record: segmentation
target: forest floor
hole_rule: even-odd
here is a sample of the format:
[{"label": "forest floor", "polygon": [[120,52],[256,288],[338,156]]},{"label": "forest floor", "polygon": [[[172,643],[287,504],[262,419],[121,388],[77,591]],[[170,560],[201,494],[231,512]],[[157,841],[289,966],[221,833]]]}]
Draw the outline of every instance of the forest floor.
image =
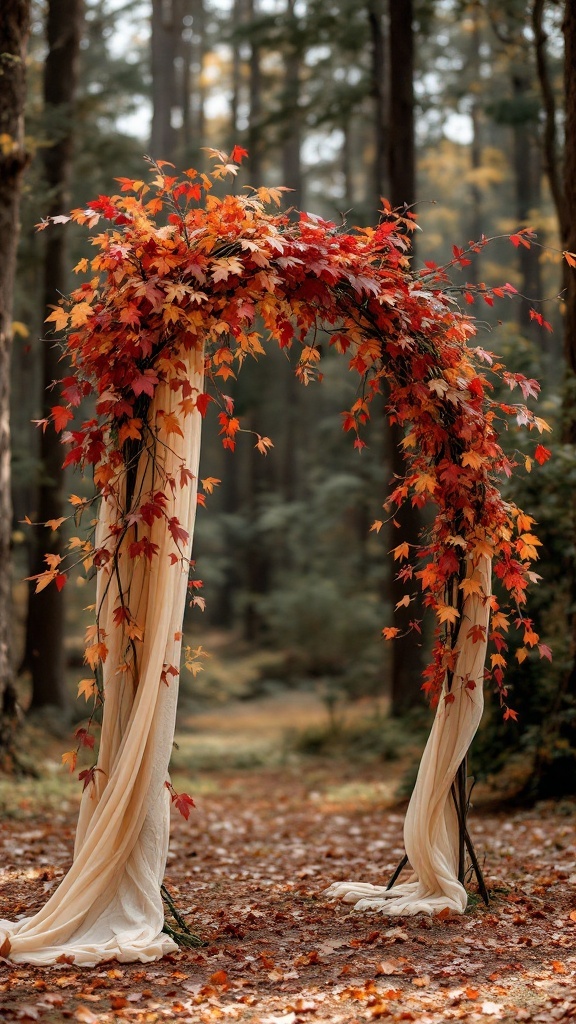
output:
[{"label": "forest floor", "polygon": [[[151,964],[106,963],[94,968],[75,968],[73,962],[42,969],[0,961],[0,1020],[60,1024],[63,1020],[88,1024],[237,1021],[258,1024],[351,1024],[374,1020],[443,1024],[450,1021],[576,1021],[576,805],[570,802],[498,810],[480,799],[471,815],[471,829],[492,897],[488,909],[473,894],[465,916],[394,918],[351,911],[349,906],[328,901],[322,892],[332,881],[350,878],[376,882],[386,881],[402,856],[403,806],[393,800],[399,777],[398,764],[379,760],[321,759],[294,754],[249,764],[249,734],[280,746],[280,730],[297,722],[296,706],[313,720],[323,713],[318,701],[271,696],[200,716],[180,734],[178,789],[186,787],[197,803],[188,822],[175,813],[166,882],[180,910],[206,945],[182,951]],[[10,919],[39,910],[70,864],[79,785],[47,769],[41,779],[0,785],[3,825],[0,840],[0,918]],[[195,739],[211,749],[211,767],[200,777],[185,772],[186,746]],[[226,764],[226,754],[234,736],[245,744],[244,767]],[[222,766],[216,767],[219,742]]]}]

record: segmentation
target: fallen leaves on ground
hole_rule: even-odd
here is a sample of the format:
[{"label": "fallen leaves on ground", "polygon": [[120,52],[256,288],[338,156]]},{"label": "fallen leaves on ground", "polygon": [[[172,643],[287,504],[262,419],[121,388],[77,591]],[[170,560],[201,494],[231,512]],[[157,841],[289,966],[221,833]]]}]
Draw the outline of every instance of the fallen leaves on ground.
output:
[{"label": "fallen leaves on ground", "polygon": [[[87,970],[66,961],[50,969],[0,962],[0,1003],[3,1021],[92,1024],[235,1021],[259,1024],[358,1024],[365,1021],[413,1021],[419,1024],[445,1024],[450,1021],[576,1021],[576,842],[574,834],[574,804],[496,813],[475,809],[470,824],[493,900],[487,909],[474,896],[468,914],[398,919],[352,911],[346,904],[327,902],[322,890],[333,881],[350,878],[380,883],[386,881],[402,856],[402,814],[373,799],[381,769],[365,767],[360,770],[364,786],[355,792],[356,768],[316,765],[306,772],[302,766],[211,775],[210,794],[196,797],[197,807],[187,823],[175,815],[166,882],[179,908],[207,945],[201,949],[180,951],[152,964],[109,962]],[[0,918],[12,919],[38,911],[62,877],[70,861],[76,812],[72,807],[57,815],[28,808],[20,819],[7,819],[1,839]]]}]

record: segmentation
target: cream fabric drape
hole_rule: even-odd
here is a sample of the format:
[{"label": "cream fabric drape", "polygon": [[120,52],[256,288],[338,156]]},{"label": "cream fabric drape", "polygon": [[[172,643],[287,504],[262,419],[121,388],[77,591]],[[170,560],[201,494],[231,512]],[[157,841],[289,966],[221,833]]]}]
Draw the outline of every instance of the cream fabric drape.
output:
[{"label": "cream fabric drape", "polygon": [[[422,757],[416,783],[407,812],[404,827],[405,850],[414,873],[409,880],[388,890],[383,886],[351,881],[332,884],[326,891],[326,895],[356,904],[353,909],[378,911],[391,915],[435,914],[445,909],[460,913],[466,910],[467,895],[463,885],[458,881],[459,831],[451,790],[457,771],[467,752],[480,722],[483,710],[483,678],[490,608],[487,599],[491,591],[491,560],[482,555],[477,564],[468,568],[480,579],[482,594],[470,594],[465,601],[456,643],[457,656],[451,691],[455,700],[448,704],[441,696],[431,732]],[[467,636],[471,626],[484,626],[484,639],[474,642]]]},{"label": "cream fabric drape", "polygon": [[[97,600],[101,637],[109,648],[103,671],[105,702],[98,766],[93,782],[83,792],[72,867],[46,905],[34,917],[14,923],[0,920],[0,946],[9,938],[11,961],[49,965],[65,954],[80,965],[93,965],[107,959],[150,961],[176,948],[172,939],[162,931],[164,916],[160,889],[168,850],[170,795],[165,785],[173,740],[178,685],[172,673],[162,682],[163,666],[179,666],[182,622],[187,589],[188,565],[179,561],[172,565],[169,555],[177,550],[163,516],[148,527],[138,522],[138,540],[145,534],[159,548],[151,561],[144,556],[130,560],[126,547],[136,538],[133,527],[122,542],[119,573],[125,603],[137,625],[131,640],[125,627],[114,624],[112,616],[119,603],[119,580],[109,564],[98,571]],[[162,412],[177,414],[181,394],[163,383],[157,386],[148,421],[159,426],[153,461],[147,452],[140,456],[135,491],[138,503],[157,490],[167,494],[167,517],[177,517],[192,539],[195,516],[202,416],[196,411],[179,420],[183,433],[162,434]],[[118,495],[112,485],[110,497],[102,501],[95,545],[104,545],[119,515]],[[203,392],[203,352],[182,353],[193,389]],[[166,475],[176,478],[183,464],[195,475],[186,487],[171,490]],[[135,651],[137,674],[125,669]]]}]

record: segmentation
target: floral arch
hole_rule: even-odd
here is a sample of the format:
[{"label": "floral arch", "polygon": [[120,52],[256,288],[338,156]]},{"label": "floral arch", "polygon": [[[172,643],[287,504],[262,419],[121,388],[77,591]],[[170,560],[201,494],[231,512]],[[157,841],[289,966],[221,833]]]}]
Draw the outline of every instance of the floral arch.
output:
[{"label": "floral arch", "polygon": [[[505,717],[513,716],[504,682],[506,635],[512,613],[522,638],[516,654],[521,661],[539,641],[523,608],[538,543],[531,518],[501,496],[498,481],[517,465],[498,445],[499,423],[510,421],[540,433],[548,426],[523,404],[508,404],[491,398],[491,377],[535,396],[539,385],[509,372],[487,352],[471,345],[475,325],[445,293],[446,272],[433,267],[418,275],[410,269],[408,236],[415,224],[384,207],[380,226],[349,232],[303,212],[297,221],[276,211],[283,190],[259,188],[244,194],[215,195],[220,180],[235,174],[245,152],[236,146],[230,157],[216,152],[210,176],[188,169],[180,179],[153,163],[151,183],[120,179],[121,195],[102,197],[67,218],[93,229],[94,258],[81,260],[73,270],[88,277],[47,318],[62,335],[73,372],[62,382],[62,403],[53,407],[50,420],[68,448],[65,464],[93,469],[97,494],[90,500],[71,497],[75,518],[100,499],[94,540],[70,539],[67,557],[50,556],[36,586],[64,586],[72,563],[97,570],[96,622],[88,631],[85,658],[94,675],[80,686],[92,709],[88,725],[76,731],[78,745],[93,747],[92,722],[96,709],[104,705],[98,762],[81,774],[84,786],[72,867],[42,911],[19,923],[0,922],[0,954],[16,961],[48,964],[65,956],[88,966],[109,958],[151,960],[175,947],[164,931],[161,886],[167,852],[170,800],[187,816],[192,800],[172,790],[168,770],[174,729],[181,642],[197,494],[201,427],[209,402],[218,402],[222,444],[233,450],[240,424],[221,388],[248,358],[264,355],[266,344],[301,346],[296,375],[305,383],[320,375],[320,331],[358,377],[359,395],[343,421],[358,450],[374,397],[384,393],[388,417],[404,429],[405,476],[397,481],[385,507],[388,517],[404,502],[434,505],[434,518],[417,552],[401,539],[393,551],[409,604],[417,587],[436,621],[434,645],[423,688],[438,710],[406,818],[405,846],[414,875],[410,882],[389,890],[352,881],[333,886],[329,892],[363,907],[398,914],[465,909],[467,896],[461,882],[466,804],[454,783],[481,717],[485,676],[496,686]],[[76,406],[91,396],[96,405],[94,417],[69,430]],[[526,458],[544,461],[550,453],[539,442]],[[488,302],[514,289],[480,289]],[[484,666],[488,640],[495,646],[488,672]],[[255,444],[265,452],[271,441],[256,434]],[[492,564],[500,589],[491,594]],[[393,639],[396,629],[384,627],[384,639]],[[63,755],[73,771],[77,754]],[[455,250],[453,263],[463,262],[463,252]]]}]

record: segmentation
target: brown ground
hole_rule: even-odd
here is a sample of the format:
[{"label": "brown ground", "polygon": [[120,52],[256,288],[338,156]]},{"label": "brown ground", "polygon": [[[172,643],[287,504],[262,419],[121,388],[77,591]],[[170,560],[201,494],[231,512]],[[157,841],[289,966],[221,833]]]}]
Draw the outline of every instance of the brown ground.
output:
[{"label": "brown ground", "polygon": [[[576,1021],[576,845],[574,804],[495,813],[479,808],[473,812],[471,827],[493,898],[488,910],[476,902],[464,917],[395,919],[351,912],[347,905],[328,903],[321,892],[332,881],[349,877],[376,882],[386,880],[402,855],[402,809],[390,805],[391,782],[389,765],[307,761],[287,757],[283,766],[213,770],[189,786],[198,804],[188,823],[175,814],[167,883],[192,927],[208,943],[203,949],[183,951],[151,965],[109,963],[96,968],[75,969],[73,965],[37,969],[0,962],[0,1021],[105,1023],[173,1021],[183,1022],[235,1021],[268,1024],[313,1024],[380,1020],[444,1024],[449,1021]],[[14,785],[3,799],[6,812],[0,843],[0,918],[37,911],[64,873],[70,860],[78,796],[60,783],[44,782],[35,787]],[[260,706],[260,728],[268,721],[270,739],[289,715],[272,701]],[[198,737],[216,736],[219,723],[208,715]],[[229,725],[222,727],[228,743]]]}]

